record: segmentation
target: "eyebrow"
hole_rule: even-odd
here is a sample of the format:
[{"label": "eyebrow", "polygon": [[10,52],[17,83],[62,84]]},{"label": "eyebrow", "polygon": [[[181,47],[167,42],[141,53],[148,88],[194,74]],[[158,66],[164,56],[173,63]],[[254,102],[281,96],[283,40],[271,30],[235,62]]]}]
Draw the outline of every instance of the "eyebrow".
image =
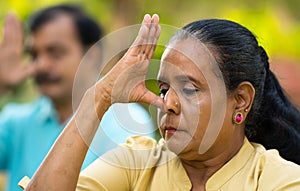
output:
[{"label": "eyebrow", "polygon": [[[204,84],[204,82],[202,81],[200,81],[190,76],[186,75],[179,75],[174,78],[177,80],[183,82],[192,82],[196,84]],[[169,80],[168,80],[164,77],[159,77],[157,81],[159,82],[157,83],[163,82],[167,82],[167,84]]]},{"label": "eyebrow", "polygon": [[164,77],[160,77],[157,79],[157,83],[167,82],[168,80]]},{"label": "eyebrow", "polygon": [[190,76],[186,75],[179,75],[175,77],[176,80],[184,82],[192,82],[196,84],[200,84],[198,85],[203,84],[204,84],[204,83]]},{"label": "eyebrow", "polygon": [[[46,50],[48,51],[52,51],[57,49],[61,50],[65,50],[66,48],[64,47],[66,46],[60,43],[52,43],[54,44],[50,44],[46,46]],[[33,47],[35,46],[26,46],[25,49],[26,52],[29,53],[33,52],[37,52],[37,50]]]},{"label": "eyebrow", "polygon": [[45,48],[47,49],[45,50],[52,52],[52,51],[61,50],[63,51],[66,50],[65,46],[62,44],[58,44],[60,43],[56,44],[51,44]]}]

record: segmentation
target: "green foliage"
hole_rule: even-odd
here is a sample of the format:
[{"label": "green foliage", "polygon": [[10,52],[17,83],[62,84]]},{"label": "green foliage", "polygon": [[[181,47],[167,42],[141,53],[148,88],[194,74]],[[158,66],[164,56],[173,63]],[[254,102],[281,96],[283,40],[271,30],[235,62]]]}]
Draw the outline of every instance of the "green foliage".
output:
[{"label": "green foliage", "polygon": [[230,19],[242,24],[252,31],[256,35],[258,39],[260,44],[265,48],[270,55],[277,55],[277,54],[289,56],[296,57],[300,58],[300,51],[299,47],[300,43],[300,23],[295,21],[286,13],[279,10],[275,7],[266,7],[260,10],[236,9],[228,10],[226,14],[224,14],[226,18]]},{"label": "green foliage", "polygon": [[[161,18],[161,23],[180,27],[194,20],[206,18],[226,18],[234,20],[245,25],[257,35],[263,45],[267,47],[268,52],[272,54],[283,54],[295,57],[300,58],[300,49],[298,48],[300,44],[300,12],[294,11],[299,4],[299,1],[291,0],[287,1],[281,0],[272,1],[270,0],[258,1],[246,0],[242,1],[232,0],[216,1],[218,0],[205,1],[191,0],[187,1],[175,0],[107,0],[45,0],[41,1],[35,0],[10,0],[8,1],[2,1],[0,9],[2,14],[1,18],[10,11],[16,12],[23,21],[26,21],[31,13],[41,8],[58,3],[74,3],[80,5],[104,26],[106,33],[108,33],[122,27],[139,23],[144,13],[158,13]],[[129,5],[123,8],[117,4]],[[129,11],[128,7],[132,7]]]}]

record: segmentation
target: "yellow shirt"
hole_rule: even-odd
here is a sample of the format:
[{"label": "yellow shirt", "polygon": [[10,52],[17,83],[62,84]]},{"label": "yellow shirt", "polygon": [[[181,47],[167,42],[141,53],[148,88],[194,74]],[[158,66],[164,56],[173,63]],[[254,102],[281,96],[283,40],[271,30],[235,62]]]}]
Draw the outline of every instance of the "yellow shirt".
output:
[{"label": "yellow shirt", "polygon": [[[99,190],[120,191],[124,190],[149,191],[187,191],[191,189],[191,183],[178,157],[167,149],[163,140],[158,143],[155,140],[140,136],[130,137],[125,144],[107,153],[89,166],[81,173],[76,190],[80,191],[84,191],[88,190],[93,191]],[[227,163],[209,179],[206,185],[206,191],[276,191],[300,191],[300,166],[281,158],[276,150],[266,150],[260,144],[250,143],[246,138],[244,143],[238,154]]]}]

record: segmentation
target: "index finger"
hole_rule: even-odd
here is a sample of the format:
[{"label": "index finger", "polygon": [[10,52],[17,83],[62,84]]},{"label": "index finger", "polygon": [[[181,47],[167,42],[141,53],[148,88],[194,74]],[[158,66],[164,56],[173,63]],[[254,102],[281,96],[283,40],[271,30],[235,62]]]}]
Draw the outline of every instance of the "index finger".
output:
[{"label": "index finger", "polygon": [[11,13],[9,13],[5,18],[4,22],[3,31],[3,44],[10,44],[14,46],[15,47],[22,48],[23,44],[23,34],[22,25],[15,14]]},{"label": "index finger", "polygon": [[138,54],[145,55],[146,55],[146,59],[150,57],[148,56],[151,52],[151,47],[153,46],[153,42],[156,42],[159,35],[157,35],[157,30],[159,30],[158,24],[159,20],[159,18],[157,14],[153,15],[152,17],[148,14],[147,13],[144,17],[142,24],[142,25],[135,40],[130,49],[131,49],[131,53],[132,53],[135,55],[140,55]]}]

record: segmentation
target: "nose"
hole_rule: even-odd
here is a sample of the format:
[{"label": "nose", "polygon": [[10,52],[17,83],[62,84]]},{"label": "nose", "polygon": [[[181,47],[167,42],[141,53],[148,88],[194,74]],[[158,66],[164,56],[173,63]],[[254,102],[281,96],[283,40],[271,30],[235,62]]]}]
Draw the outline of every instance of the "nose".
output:
[{"label": "nose", "polygon": [[36,65],[37,70],[41,72],[45,72],[49,71],[52,65],[50,61],[44,56],[38,56],[34,61],[34,62]]},{"label": "nose", "polygon": [[181,106],[178,95],[176,93],[171,87],[166,94],[164,98],[165,105],[165,109],[167,113],[172,113],[177,115],[179,114],[181,110]]}]

